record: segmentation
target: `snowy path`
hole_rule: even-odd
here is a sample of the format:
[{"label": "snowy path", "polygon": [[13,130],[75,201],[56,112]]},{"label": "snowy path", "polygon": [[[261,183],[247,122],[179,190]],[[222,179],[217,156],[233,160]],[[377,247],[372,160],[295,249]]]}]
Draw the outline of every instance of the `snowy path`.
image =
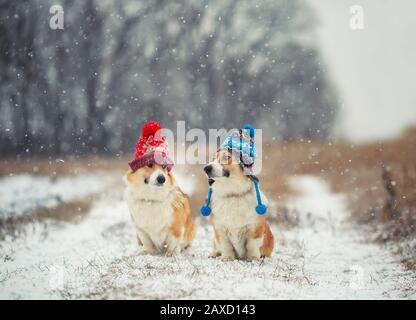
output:
[{"label": "snowy path", "polygon": [[273,229],[278,242],[273,257],[258,263],[250,263],[239,261],[227,263],[207,258],[211,249],[212,235],[210,228],[200,218],[197,238],[190,250],[175,258],[139,256],[133,228],[125,205],[120,194],[114,195],[114,191],[102,197],[85,219],[77,224],[67,223],[32,225],[24,238],[8,239],[0,243],[0,298],[136,298],[243,299],[352,299],[415,298],[416,278],[414,273],[404,270],[395,257],[377,245],[365,243],[362,236],[343,220],[348,216],[343,195],[331,193],[324,181],[315,177],[305,176],[291,180],[300,193],[287,204],[299,213],[300,226],[287,230]]},{"label": "snowy path", "polygon": [[413,272],[405,270],[400,264],[397,257],[392,255],[387,249],[375,244],[366,243],[365,235],[358,231],[347,221],[348,215],[346,199],[344,195],[331,193],[325,182],[313,176],[304,176],[292,180],[292,184],[297,187],[301,194],[298,198],[292,199],[288,205],[299,210],[301,224],[300,229],[289,232],[286,237],[292,242],[301,244],[306,263],[305,268],[311,276],[311,280],[315,285],[309,290],[303,292],[306,298],[339,299],[375,299],[409,297],[416,298],[416,276]]}]

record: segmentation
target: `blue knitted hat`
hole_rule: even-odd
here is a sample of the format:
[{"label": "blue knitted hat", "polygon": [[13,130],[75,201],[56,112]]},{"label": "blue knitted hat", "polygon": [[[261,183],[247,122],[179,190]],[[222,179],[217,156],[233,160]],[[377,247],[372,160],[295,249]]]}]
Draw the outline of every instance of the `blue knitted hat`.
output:
[{"label": "blue knitted hat", "polygon": [[225,140],[221,145],[219,149],[222,150],[227,150],[231,151],[236,158],[239,159],[240,163],[244,169],[251,169],[254,164],[256,156],[256,150],[254,142],[254,128],[250,125],[245,125],[242,129],[233,131]]},{"label": "blue knitted hat", "polygon": [[[259,187],[259,182],[258,178],[252,175],[252,168],[254,164],[256,156],[256,151],[254,141],[254,128],[250,125],[246,124],[242,129],[232,132],[220,146],[219,150],[230,150],[236,158],[240,160],[240,164],[245,172],[248,173],[253,183],[255,188],[257,201],[258,203],[255,209],[256,213],[260,215],[266,213],[267,207],[262,202]],[[200,212],[203,216],[209,216],[211,213],[210,203],[212,194],[212,187],[210,184],[208,191],[208,193],[205,204],[201,207]]]}]

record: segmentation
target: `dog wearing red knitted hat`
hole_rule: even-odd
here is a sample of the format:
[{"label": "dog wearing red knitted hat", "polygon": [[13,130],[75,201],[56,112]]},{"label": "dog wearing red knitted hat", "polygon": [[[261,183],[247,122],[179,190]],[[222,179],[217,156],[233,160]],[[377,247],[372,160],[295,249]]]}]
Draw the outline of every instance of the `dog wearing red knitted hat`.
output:
[{"label": "dog wearing red knitted hat", "polygon": [[191,214],[188,196],[181,191],[172,173],[173,163],[169,156],[167,141],[165,136],[163,136],[161,126],[156,122],[147,122],[142,129],[142,134],[136,146],[135,159],[129,162],[130,169],[124,177],[127,187],[125,193],[125,197],[136,231],[138,243],[143,247],[142,254],[152,254],[163,253],[167,256],[175,256],[190,245],[195,236],[196,230]]}]

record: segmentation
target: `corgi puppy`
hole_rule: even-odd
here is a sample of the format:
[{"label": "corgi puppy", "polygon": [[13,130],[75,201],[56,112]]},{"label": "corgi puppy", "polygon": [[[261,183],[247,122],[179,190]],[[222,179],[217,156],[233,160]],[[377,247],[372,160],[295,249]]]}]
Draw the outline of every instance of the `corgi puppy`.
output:
[{"label": "corgi puppy", "polygon": [[125,177],[126,186],[125,197],[128,205],[132,220],[135,226],[139,245],[143,246],[142,254],[152,254],[163,253],[167,256],[172,257],[177,255],[184,249],[190,246],[195,236],[196,231],[196,227],[192,219],[188,196],[181,191],[174,178],[172,173],[165,167],[158,164],[149,164],[134,171],[130,170]]},{"label": "corgi puppy", "polygon": [[[249,261],[258,260],[262,257],[267,257],[271,255],[274,245],[274,238],[270,227],[266,220],[267,214],[259,215],[254,211],[257,203],[256,193],[250,177],[245,174],[239,162],[234,159],[232,152],[228,150],[220,150],[216,153],[214,161],[205,166],[204,170],[208,178],[213,191],[211,201],[212,212],[210,216],[210,221],[214,230],[214,246],[211,257],[220,257],[226,261],[231,261],[235,259],[245,259]],[[267,200],[265,196],[261,194],[262,203],[267,204]]]}]

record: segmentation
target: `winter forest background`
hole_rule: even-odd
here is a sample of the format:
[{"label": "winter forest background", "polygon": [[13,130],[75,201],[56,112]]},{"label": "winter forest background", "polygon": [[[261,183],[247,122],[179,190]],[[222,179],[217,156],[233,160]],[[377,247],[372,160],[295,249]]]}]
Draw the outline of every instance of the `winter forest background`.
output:
[{"label": "winter forest background", "polygon": [[[164,126],[175,130],[177,120],[185,120],[188,128],[234,128],[248,122],[263,129],[266,137],[287,140],[302,138],[310,139],[327,137],[333,126],[338,108],[337,96],[328,75],[323,70],[324,65],[313,37],[316,20],[309,6],[303,0],[241,1],[203,1],[127,0],[123,1],[25,0],[16,1],[0,0],[0,154],[55,154],[116,153],[132,149],[138,137],[141,125],[148,120],[159,120]],[[60,3],[65,11],[65,30],[51,30],[49,7]]]}]

